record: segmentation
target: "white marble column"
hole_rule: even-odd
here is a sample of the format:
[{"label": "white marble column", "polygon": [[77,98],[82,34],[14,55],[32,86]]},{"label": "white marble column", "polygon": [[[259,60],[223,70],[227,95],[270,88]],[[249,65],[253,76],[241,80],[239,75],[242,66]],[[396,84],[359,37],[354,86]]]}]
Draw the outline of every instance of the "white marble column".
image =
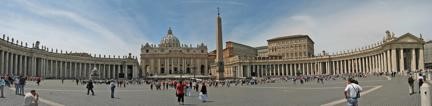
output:
[{"label": "white marble column", "polygon": [[383,65],[382,66],[383,62],[383,53],[382,53],[378,55],[378,65],[379,69],[378,67],[379,71],[380,72],[384,72]]},{"label": "white marble column", "polygon": [[411,49],[411,55],[412,53],[411,60],[411,71],[416,71],[416,60],[415,49],[413,49],[415,48]]},{"label": "white marble column", "polygon": [[391,50],[391,68],[392,66],[391,72],[397,72],[397,62],[396,58],[397,60],[396,55],[396,48],[392,49]]},{"label": "white marble column", "polygon": [[9,70],[10,60],[10,54],[11,53],[7,52],[5,54],[5,65],[4,63],[5,67],[5,72],[6,74],[10,74],[10,68]]},{"label": "white marble column", "polygon": [[422,47],[421,49],[420,47],[419,51],[418,55],[419,53],[418,65],[418,69],[424,71],[424,51]]},{"label": "white marble column", "polygon": [[392,58],[391,54],[392,56],[391,51],[392,50],[387,50],[387,72],[392,72],[392,65],[393,65],[391,61],[391,56]]},{"label": "white marble column", "polygon": [[5,51],[1,51],[0,49],[0,75],[3,75],[1,76],[5,75],[4,65],[4,61],[5,57],[4,56]]},{"label": "white marble column", "polygon": [[405,70],[404,63],[405,65],[404,60],[404,55],[403,48],[401,48],[400,51],[400,56],[399,61],[400,65],[398,66],[400,66],[400,70],[398,70],[402,73],[400,74],[405,74],[406,73]]}]

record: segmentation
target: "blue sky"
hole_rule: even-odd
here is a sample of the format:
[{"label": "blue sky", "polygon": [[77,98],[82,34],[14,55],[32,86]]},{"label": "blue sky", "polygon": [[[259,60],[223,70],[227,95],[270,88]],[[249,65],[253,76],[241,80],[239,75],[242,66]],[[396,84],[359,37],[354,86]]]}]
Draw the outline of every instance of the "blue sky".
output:
[{"label": "blue sky", "polygon": [[425,39],[430,40],[432,36],[432,13],[432,0],[415,0],[411,1],[403,0],[306,0],[185,0],[37,0],[2,0],[0,8],[0,33],[28,42],[40,41],[49,48],[56,48],[69,51],[84,52],[95,54],[125,55],[130,52],[134,55],[139,55],[140,45],[147,42],[158,44],[167,31],[168,27],[172,27],[175,36],[179,38],[182,43],[194,45],[203,42],[208,45],[209,50],[215,49],[215,24],[217,12],[215,7],[220,7],[223,20],[223,41],[232,41],[253,46],[261,46],[266,45],[266,40],[274,37],[298,34],[308,34],[315,42],[315,52],[319,53],[323,50],[334,52],[362,47],[383,40],[385,30],[390,30],[398,36],[408,32],[417,35],[422,34]]}]

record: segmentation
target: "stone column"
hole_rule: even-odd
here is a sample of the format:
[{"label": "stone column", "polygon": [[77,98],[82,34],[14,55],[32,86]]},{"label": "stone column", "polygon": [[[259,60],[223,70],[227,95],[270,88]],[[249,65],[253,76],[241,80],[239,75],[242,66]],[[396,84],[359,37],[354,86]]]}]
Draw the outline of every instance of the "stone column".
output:
[{"label": "stone column", "polygon": [[348,60],[344,60],[343,64],[344,62],[344,74],[347,74],[349,70],[348,69],[348,65],[347,67],[348,63]]},{"label": "stone column", "polygon": [[404,74],[402,75],[406,74],[404,64],[404,57],[403,53],[404,55],[403,48],[401,48],[400,51],[400,56],[399,61],[400,65],[398,66],[400,66],[400,70],[398,70],[402,73],[400,74]]},{"label": "stone column", "polygon": [[362,73],[366,73],[367,71],[366,61],[366,57],[362,57],[361,59],[362,67]]},{"label": "stone column", "polygon": [[280,76],[284,75],[282,74],[283,70],[283,64],[278,64],[279,69],[278,70],[278,75]]},{"label": "stone column", "polygon": [[418,64],[418,68],[419,70],[423,70],[424,72],[424,55],[423,48],[420,48],[419,51],[418,55],[419,54]]},{"label": "stone column", "polygon": [[80,77],[79,74],[79,68],[78,70],[79,66],[78,68],[78,62],[74,62],[74,78],[77,79]]},{"label": "stone column", "polygon": [[5,73],[8,74],[10,73],[9,65],[10,65],[9,59],[10,55],[9,54],[11,53],[6,52],[5,55],[5,65],[4,63],[5,69]]},{"label": "stone column", "polygon": [[13,57],[13,69],[12,70],[14,75],[17,75],[17,54],[14,54]]},{"label": "stone column", "polygon": [[301,63],[302,67],[302,71],[303,73],[301,74],[306,75],[305,64],[303,63]]},{"label": "stone column", "polygon": [[1,51],[0,49],[0,75],[4,75],[5,74],[4,65],[4,59],[5,59],[4,55],[5,51]]},{"label": "stone column", "polygon": [[41,78],[45,77],[45,71],[46,73],[45,66],[45,59],[44,58],[40,58],[40,77],[43,77]]},{"label": "stone column", "polygon": [[338,73],[337,70],[337,62],[335,61],[331,61],[332,75],[334,75]]},{"label": "stone column", "polygon": [[[113,77],[113,75],[112,64],[109,64],[108,67],[108,74],[109,72],[108,76],[109,74],[108,79],[112,79]],[[157,66],[160,67],[160,66],[161,65]],[[160,61],[160,60],[159,59],[159,61]],[[160,65],[160,62],[159,63]]]},{"label": "stone column", "polygon": [[351,59],[348,59],[347,62],[347,74],[350,73],[352,73],[352,67],[351,69],[352,64]]},{"label": "stone column", "polygon": [[391,60],[392,72],[396,72],[397,71],[397,67],[396,63],[397,65],[396,54],[396,48],[392,49],[391,50]]},{"label": "stone column", "polygon": [[50,69],[50,73],[49,77],[51,77],[51,78],[55,76],[54,73],[54,66],[52,58],[49,62],[50,66],[49,69],[50,67],[49,71]]},{"label": "stone column", "polygon": [[383,72],[384,71],[383,68],[383,64],[382,66],[383,62],[382,59],[383,61],[383,53],[380,53],[378,56],[378,66],[379,72]]},{"label": "stone column", "polygon": [[73,76],[74,72],[73,67],[73,62],[71,61],[69,61],[69,78],[73,78],[74,74]]},{"label": "stone column", "polygon": [[311,63],[305,63],[306,65],[306,69],[307,75],[312,75],[311,68]]},{"label": "stone column", "polygon": [[59,67],[60,75],[60,79],[63,79],[64,77],[64,73],[63,66],[64,68],[63,63],[63,61],[59,61]]},{"label": "stone column", "polygon": [[415,48],[411,49],[411,55],[412,53],[411,60],[411,71],[416,71],[416,60],[415,49],[413,49]]},{"label": "stone column", "polygon": [[339,60],[334,62],[336,62],[336,71],[337,73],[335,74],[341,74],[340,65],[339,61],[340,62]]},{"label": "stone column", "polygon": [[388,50],[387,51],[387,70],[388,72],[392,72],[392,64],[393,66],[392,61],[391,59],[392,57],[391,54],[392,56],[391,50],[392,49]]}]

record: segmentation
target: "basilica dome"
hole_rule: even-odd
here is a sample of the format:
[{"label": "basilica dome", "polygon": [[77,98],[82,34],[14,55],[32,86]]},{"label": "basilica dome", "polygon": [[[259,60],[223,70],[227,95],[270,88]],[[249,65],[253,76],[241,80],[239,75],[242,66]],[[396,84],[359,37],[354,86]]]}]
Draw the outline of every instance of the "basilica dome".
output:
[{"label": "basilica dome", "polygon": [[180,42],[177,37],[174,36],[172,32],[171,28],[169,28],[167,35],[166,35],[162,38],[160,46],[161,45],[163,47],[180,47]]}]

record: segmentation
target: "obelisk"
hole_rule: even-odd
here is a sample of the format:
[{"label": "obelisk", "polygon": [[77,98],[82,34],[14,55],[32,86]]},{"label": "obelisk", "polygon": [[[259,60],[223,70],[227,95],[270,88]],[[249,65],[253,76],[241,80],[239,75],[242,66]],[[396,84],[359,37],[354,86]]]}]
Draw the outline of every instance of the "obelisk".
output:
[{"label": "obelisk", "polygon": [[222,35],[222,27],[221,23],[222,21],[220,15],[219,8],[217,8],[218,12],[217,21],[216,38],[217,42],[216,40],[216,59],[217,71],[217,75],[216,79],[219,80],[224,80],[224,67],[223,54]]}]

